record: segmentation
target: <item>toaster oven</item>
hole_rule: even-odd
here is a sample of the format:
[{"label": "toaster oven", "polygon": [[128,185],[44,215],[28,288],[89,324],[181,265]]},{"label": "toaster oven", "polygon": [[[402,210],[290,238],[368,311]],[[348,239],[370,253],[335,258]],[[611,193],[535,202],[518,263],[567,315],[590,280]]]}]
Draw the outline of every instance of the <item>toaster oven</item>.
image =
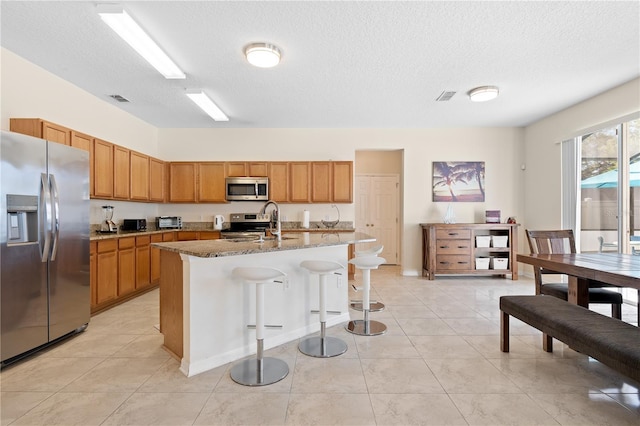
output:
[{"label": "toaster oven", "polygon": [[179,216],[162,216],[160,217],[156,217],[156,229],[182,229],[182,218]]}]

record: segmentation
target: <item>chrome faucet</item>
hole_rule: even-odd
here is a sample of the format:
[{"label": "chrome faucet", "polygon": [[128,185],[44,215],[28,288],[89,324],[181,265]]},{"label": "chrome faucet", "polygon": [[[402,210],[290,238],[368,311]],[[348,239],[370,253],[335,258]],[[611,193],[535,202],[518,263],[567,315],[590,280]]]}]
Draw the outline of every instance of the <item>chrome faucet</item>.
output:
[{"label": "chrome faucet", "polygon": [[[275,207],[275,211],[271,214],[270,227],[269,231],[277,237],[278,242],[281,242],[281,230],[280,211],[279,206],[274,200],[269,200],[264,204],[259,213],[262,215],[266,214],[266,210],[269,205],[273,205]],[[276,229],[274,230],[272,226],[274,221],[276,222]]]}]

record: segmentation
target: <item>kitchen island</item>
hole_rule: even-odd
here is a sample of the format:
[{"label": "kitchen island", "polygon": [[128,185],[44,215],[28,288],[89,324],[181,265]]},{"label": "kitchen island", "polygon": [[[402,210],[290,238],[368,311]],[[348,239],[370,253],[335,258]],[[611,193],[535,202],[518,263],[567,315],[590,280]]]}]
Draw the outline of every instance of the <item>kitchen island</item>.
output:
[{"label": "kitchen island", "polygon": [[[254,354],[256,350],[255,333],[246,327],[255,323],[255,289],[232,276],[232,269],[241,266],[257,266],[277,268],[288,274],[283,284],[276,283],[265,286],[265,324],[277,325],[283,328],[267,328],[263,348],[268,349],[318,331],[320,327],[318,316],[310,311],[318,309],[318,279],[299,267],[301,261],[318,259],[336,261],[347,267],[349,244],[373,242],[374,238],[362,233],[310,233],[283,235],[281,243],[274,239],[262,241],[230,240],[207,240],[157,243],[152,245],[161,249],[160,302],[160,330],[164,337],[164,347],[181,361],[180,370],[188,377]],[[347,273],[345,268],[344,274],[328,281],[327,310],[340,312],[327,318],[327,327],[349,321]]]}]

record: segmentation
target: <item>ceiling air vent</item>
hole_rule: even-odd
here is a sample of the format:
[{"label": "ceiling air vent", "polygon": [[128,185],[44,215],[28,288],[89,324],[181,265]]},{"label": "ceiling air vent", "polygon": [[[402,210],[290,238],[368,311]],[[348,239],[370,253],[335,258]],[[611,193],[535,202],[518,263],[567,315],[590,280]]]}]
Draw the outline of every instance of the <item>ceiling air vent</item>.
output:
[{"label": "ceiling air vent", "polygon": [[119,102],[126,103],[130,102],[129,100],[120,95],[115,94],[113,95],[109,95],[110,97]]},{"label": "ceiling air vent", "polygon": [[436,101],[448,101],[457,93],[454,91],[443,91],[436,99]]}]

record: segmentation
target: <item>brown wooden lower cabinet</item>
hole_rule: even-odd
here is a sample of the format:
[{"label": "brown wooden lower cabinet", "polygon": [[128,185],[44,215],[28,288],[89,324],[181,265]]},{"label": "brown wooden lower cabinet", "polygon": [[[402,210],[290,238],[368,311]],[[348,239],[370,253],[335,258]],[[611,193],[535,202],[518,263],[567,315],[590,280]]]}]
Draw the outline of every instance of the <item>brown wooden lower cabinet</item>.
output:
[{"label": "brown wooden lower cabinet", "polygon": [[125,296],[134,291],[135,289],[136,274],[135,247],[135,237],[129,237],[127,238],[118,238],[118,297]]},{"label": "brown wooden lower cabinet", "polygon": [[95,306],[97,306],[114,301],[118,296],[118,268],[117,245],[117,240],[112,240],[97,241],[95,264],[96,275],[95,286]]},{"label": "brown wooden lower cabinet", "polygon": [[139,237],[136,237],[136,250],[135,248],[136,255],[136,270],[135,289],[137,290],[147,288],[151,283],[150,273],[151,271],[151,260],[150,243],[151,239],[150,236],[143,236]]},{"label": "brown wooden lower cabinet", "polygon": [[220,239],[220,231],[169,231],[161,233],[124,237],[118,237],[104,240],[92,241],[90,245],[91,303],[91,313],[94,314],[121,303],[158,286],[160,282],[162,268],[161,263],[161,250],[151,246],[151,243],[205,239]]}]

